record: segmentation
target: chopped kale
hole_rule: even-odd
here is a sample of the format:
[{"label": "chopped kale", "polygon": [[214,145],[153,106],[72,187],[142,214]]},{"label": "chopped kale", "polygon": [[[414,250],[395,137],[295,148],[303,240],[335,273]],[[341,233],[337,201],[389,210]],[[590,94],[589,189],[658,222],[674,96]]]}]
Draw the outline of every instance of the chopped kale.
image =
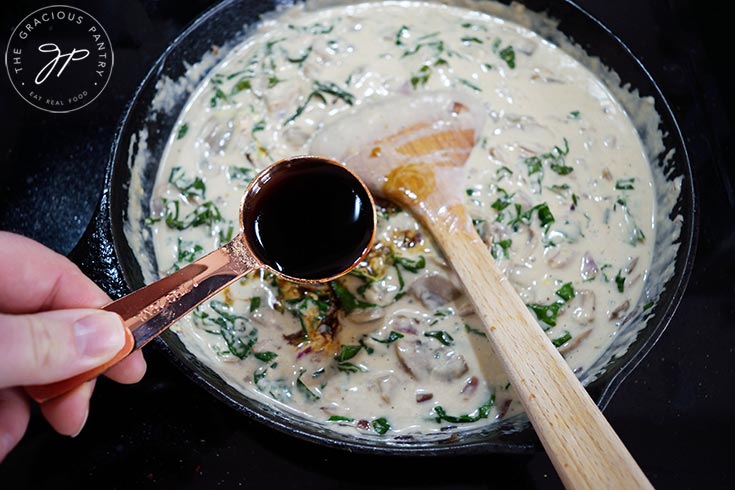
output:
[{"label": "chopped kale", "polygon": [[436,331],[430,331],[424,332],[424,337],[431,337],[436,339],[444,345],[449,346],[453,344],[454,340],[452,336],[446,332],[441,330]]},{"label": "chopped kale", "polygon": [[495,399],[494,393],[488,401],[479,407],[473,413],[456,416],[449,415],[441,406],[434,407],[435,419],[437,423],[444,421],[451,423],[471,423],[479,421],[479,420],[488,418],[488,417],[494,405]]}]

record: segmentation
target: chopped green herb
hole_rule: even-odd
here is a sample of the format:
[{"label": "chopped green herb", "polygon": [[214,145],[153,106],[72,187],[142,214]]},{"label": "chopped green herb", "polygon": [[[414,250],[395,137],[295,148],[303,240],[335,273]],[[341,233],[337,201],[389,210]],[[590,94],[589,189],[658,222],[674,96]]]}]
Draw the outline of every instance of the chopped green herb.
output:
[{"label": "chopped green herb", "polygon": [[524,162],[528,168],[528,177],[536,173],[540,173],[543,169],[543,165],[541,159],[536,156],[525,158]]},{"label": "chopped green herb", "polygon": [[282,81],[282,80],[278,78],[275,76],[270,76],[268,79],[268,88],[272,88]]},{"label": "chopped green herb", "polygon": [[484,229],[484,225],[487,221],[483,219],[474,219],[473,217],[472,222],[474,227],[478,235],[482,237],[485,233],[483,227]]},{"label": "chopped green herb", "polygon": [[480,30],[487,31],[487,29],[485,26],[472,23],[468,22],[461,23],[461,27],[470,29],[475,30]]},{"label": "chopped green herb", "polygon": [[637,243],[641,243],[645,241],[645,235],[641,229],[636,225],[637,226],[634,226],[631,232],[631,237],[630,242],[632,245],[636,245]]},{"label": "chopped green herb", "polygon": [[536,173],[543,173],[543,164],[548,163],[553,171],[560,175],[566,175],[572,172],[573,168],[566,165],[564,157],[568,155],[569,151],[568,142],[566,138],[563,138],[564,146],[564,150],[558,146],[554,146],[550,151],[540,155],[530,157],[525,159],[524,162],[528,167],[529,171],[528,175],[530,176]]},{"label": "chopped green herb", "polygon": [[341,348],[340,353],[335,356],[335,359],[340,363],[351,359],[356,356],[359,352],[363,348],[362,345],[342,345]]},{"label": "chopped green herb", "polygon": [[314,35],[330,34],[334,29],[334,25],[329,25],[318,22],[307,26],[300,26],[289,24],[287,27],[295,31],[308,33]]},{"label": "chopped green herb", "polygon": [[481,88],[467,80],[462,78],[458,78],[459,82],[475,91],[481,92],[482,90]]},{"label": "chopped green herb", "polygon": [[634,190],[634,186],[633,183],[635,180],[635,178],[623,178],[625,179],[620,179],[616,181],[615,189],[622,190]]},{"label": "chopped green herb", "polygon": [[188,128],[188,123],[184,122],[180,126],[177,133],[177,139],[181,139],[187,134],[189,127]]},{"label": "chopped green herb", "polygon": [[374,341],[385,344],[389,344],[398,340],[399,339],[404,337],[404,335],[400,333],[395,331],[391,331],[386,339],[380,339],[373,337],[371,337]]},{"label": "chopped green herb", "polygon": [[[439,58],[444,51],[445,47],[444,42],[440,40],[434,40],[426,42],[418,42],[413,48],[406,50],[401,57],[405,57],[413,55],[419,52],[423,47],[427,47],[433,49],[435,57]],[[424,36],[420,38],[417,40],[419,41],[431,36]]]},{"label": "chopped green herb", "polygon": [[546,229],[555,221],[555,219],[548,206],[545,202],[541,204],[536,206],[534,206],[542,226]]},{"label": "chopped green herb", "polygon": [[375,307],[375,304],[362,301],[357,299],[350,291],[337,281],[336,280],[329,283],[330,286],[340,302],[345,313],[349,313],[356,309]]},{"label": "chopped green herb", "polygon": [[512,46],[509,45],[504,48],[498,52],[501,59],[506,62],[507,66],[512,69],[515,69],[516,65],[515,54],[514,50]]},{"label": "chopped green herb", "polygon": [[502,256],[509,259],[509,250],[512,244],[512,239],[503,239],[505,240],[495,241],[493,239],[491,246],[491,254],[493,258],[497,259]]},{"label": "chopped green herb", "polygon": [[503,210],[512,204],[512,199],[515,195],[515,193],[509,194],[503,189],[499,188],[499,190],[503,195],[497,199],[492,203],[491,208],[492,208],[499,212]]},{"label": "chopped green herb", "polygon": [[215,87],[214,95],[211,97],[210,101],[210,105],[212,108],[216,107],[218,100],[226,101],[228,100],[228,96],[221,89],[217,87]]},{"label": "chopped green herb", "polygon": [[177,263],[185,262],[190,263],[197,259],[200,254],[204,250],[202,246],[197,243],[190,241],[184,241],[179,236],[177,244]]},{"label": "chopped green herb", "polygon": [[235,83],[230,91],[230,95],[234,95],[244,90],[249,90],[253,87],[251,85],[251,81],[249,78],[243,77]]},{"label": "chopped green herb", "polygon": [[[545,323],[550,327],[556,326],[558,313],[562,306],[576,295],[576,293],[571,282],[569,282],[561,286],[555,293],[555,294],[562,299],[548,305],[538,304],[531,304],[527,305],[536,315],[537,319]],[[548,328],[544,328],[544,330],[548,330]]]},{"label": "chopped green herb", "polygon": [[321,102],[325,104],[327,103],[325,97],[321,93],[317,91],[312,91],[306,98],[303,103],[298,106],[294,114],[286,120],[283,124],[285,125],[289,123],[299,117],[303,112],[311,101],[315,97],[321,100]]},{"label": "chopped green herb", "polygon": [[487,336],[485,332],[481,330],[475,328],[466,323],[464,324],[466,332],[470,333],[486,338],[487,338]]},{"label": "chopped green herb", "polygon": [[253,352],[254,357],[263,362],[267,363],[272,361],[278,357],[276,353],[268,351],[264,352]]},{"label": "chopped green herb", "polygon": [[257,296],[252,298],[251,297],[249,311],[253,312],[259,308],[261,304],[261,298]]},{"label": "chopped green herb", "polygon": [[352,94],[342,89],[336,84],[332,82],[324,82],[314,81],[315,90],[317,91],[333,95],[339,98],[349,105],[353,105],[355,98]]},{"label": "chopped green herb", "polygon": [[286,125],[300,116],[306,108],[313,98],[318,98],[322,103],[327,104],[327,101],[324,95],[326,93],[337,97],[349,105],[354,104],[354,96],[350,93],[342,89],[336,84],[332,82],[324,82],[314,81],[314,90],[307,96],[302,104],[298,106],[294,114],[286,120],[283,124]]},{"label": "chopped green herb", "polygon": [[218,239],[220,245],[228,242],[232,240],[234,228],[233,224],[230,222],[226,228],[221,228],[218,233]]},{"label": "chopped green herb", "polygon": [[257,329],[253,328],[247,329],[249,322],[243,317],[232,313],[231,308],[225,303],[218,301],[210,301],[209,306],[216,312],[218,316],[207,316],[207,322],[219,326],[221,335],[225,341],[229,351],[233,355],[241,359],[245,359],[250,353],[258,338],[258,334]]},{"label": "chopped green herb", "polygon": [[296,384],[300,391],[305,394],[308,399],[313,400],[319,400],[321,397],[320,393],[306,385],[301,379],[303,375],[306,371],[302,368],[296,380]]},{"label": "chopped green herb", "polygon": [[399,265],[409,272],[415,273],[422,269],[426,266],[426,261],[424,256],[420,256],[416,259],[411,259],[404,257],[393,255],[394,264]]},{"label": "chopped green herb", "polygon": [[395,41],[395,45],[400,46],[404,45],[403,39],[407,37],[408,37],[409,32],[409,28],[407,26],[403,25],[396,34]]},{"label": "chopped green herb", "polygon": [[454,340],[452,336],[446,332],[441,330],[437,331],[430,331],[424,332],[424,337],[431,337],[436,339],[444,345],[449,346],[453,344]]},{"label": "chopped green herb", "polygon": [[171,201],[164,199],[165,213],[165,223],[170,228],[180,230],[203,225],[208,225],[212,230],[214,223],[223,221],[219,210],[213,202],[209,201],[203,203],[185,216],[183,220],[179,220],[179,201]]},{"label": "chopped green herb", "polygon": [[619,270],[614,280],[616,284],[617,288],[620,293],[623,293],[625,288],[625,277],[622,276],[622,272],[623,271]]},{"label": "chopped green herb", "polygon": [[498,180],[502,180],[506,175],[512,175],[513,171],[506,166],[501,166],[496,172],[496,177]]},{"label": "chopped green herb", "polygon": [[387,420],[383,416],[372,421],[372,427],[378,434],[383,435],[391,429],[391,427]]},{"label": "chopped green herb", "polygon": [[329,422],[341,422],[350,423],[354,422],[354,418],[349,417],[345,416],[333,415],[334,416],[330,416],[327,420]]},{"label": "chopped green herb", "polygon": [[647,302],[643,307],[643,311],[647,311],[648,310],[654,306],[654,302]]},{"label": "chopped green herb", "polygon": [[301,54],[297,57],[291,57],[287,56],[287,60],[292,63],[299,64],[303,63],[309,56],[311,54],[313,47],[309,46],[307,49],[300,53]]},{"label": "chopped green herb", "polygon": [[568,116],[571,119],[577,120],[581,118],[581,114],[580,111],[576,110],[575,111],[571,111]]},{"label": "chopped green herb", "polygon": [[251,130],[251,134],[254,138],[255,137],[255,133],[265,130],[266,126],[266,120],[262,119],[256,123],[255,124]]},{"label": "chopped green herb", "polygon": [[547,188],[550,190],[555,193],[559,195],[564,196],[568,194],[569,193],[566,192],[570,190],[570,186],[568,184],[564,183],[565,184],[556,184],[549,187]]},{"label": "chopped green herb", "polygon": [[561,346],[567,342],[572,339],[572,338],[571,334],[567,331],[565,331],[564,335],[552,340],[552,344],[557,348]]},{"label": "chopped green herb", "polygon": [[236,181],[243,185],[247,185],[252,179],[254,177],[255,171],[254,169],[243,167],[238,167],[232,166],[228,168],[228,177],[230,181]]},{"label": "chopped green herb", "polygon": [[465,43],[466,44],[474,43],[479,44],[483,44],[482,40],[476,37],[470,36],[466,36],[461,38],[461,42]]},{"label": "chopped green herb", "polygon": [[[563,304],[560,302],[556,302],[548,305],[536,304],[531,304],[527,305],[536,315],[537,319],[545,323],[551,327],[556,326],[558,313]],[[547,330],[548,328],[543,329]]]},{"label": "chopped green herb", "polygon": [[206,187],[203,180],[198,176],[191,180],[186,177],[185,171],[181,167],[177,166],[172,168],[169,178],[169,182],[178,190],[187,197],[192,196],[203,198],[205,198]]},{"label": "chopped green herb", "polygon": [[431,67],[428,65],[423,65],[416,74],[412,74],[410,81],[413,88],[415,90],[420,86],[425,85],[428,81],[431,75]]},{"label": "chopped green herb", "polygon": [[572,299],[576,295],[575,291],[571,282],[569,282],[564,284],[564,285],[554,293],[561,298],[566,302]]},{"label": "chopped green herb", "polygon": [[517,231],[519,226],[521,223],[530,224],[534,211],[536,211],[540,221],[545,230],[548,231],[548,228],[555,220],[553,215],[545,202],[536,205],[526,211],[522,211],[521,205],[516,203],[514,206],[516,212],[516,216],[510,220],[509,219],[508,225],[512,227],[514,231]]},{"label": "chopped green herb", "polygon": [[266,367],[268,366],[261,366],[256,369],[256,370],[253,375],[253,381],[257,386],[260,381],[266,377],[268,368]]},{"label": "chopped green herb", "polygon": [[341,362],[337,364],[337,369],[341,372],[347,372],[352,373],[361,372],[364,370],[361,367],[349,362]]},{"label": "chopped green herb", "polygon": [[364,336],[358,340],[359,345],[369,354],[367,355],[371,355],[374,353],[374,349],[365,342],[365,336]]},{"label": "chopped green herb", "polygon": [[495,397],[493,393],[488,401],[479,407],[475,411],[470,414],[468,414],[457,416],[448,415],[444,409],[440,406],[434,407],[434,413],[436,414],[435,421],[438,423],[445,421],[451,423],[472,423],[488,417],[494,405]]}]

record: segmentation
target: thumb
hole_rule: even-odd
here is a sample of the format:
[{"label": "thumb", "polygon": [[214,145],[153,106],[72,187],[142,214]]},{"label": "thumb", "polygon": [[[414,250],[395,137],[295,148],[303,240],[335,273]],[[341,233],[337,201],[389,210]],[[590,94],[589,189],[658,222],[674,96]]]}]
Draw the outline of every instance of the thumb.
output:
[{"label": "thumb", "polygon": [[124,327],[121,319],[117,314],[95,309],[71,309],[53,311],[24,315],[0,315],[0,388],[12,386],[44,384],[63,380],[98,366],[109,360],[124,347],[125,339]]}]

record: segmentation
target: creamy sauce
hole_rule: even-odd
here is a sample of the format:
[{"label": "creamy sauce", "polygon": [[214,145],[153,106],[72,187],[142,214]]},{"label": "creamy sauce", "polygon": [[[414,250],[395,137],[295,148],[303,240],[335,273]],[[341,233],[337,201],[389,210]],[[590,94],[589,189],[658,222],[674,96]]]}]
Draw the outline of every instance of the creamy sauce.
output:
[{"label": "creamy sauce", "polygon": [[[368,4],[306,12],[297,7],[263,24],[198,87],[181,115],[162,160],[151,205],[151,227],[160,274],[167,274],[232,238],[243,190],[258,170],[279,159],[308,152],[315,131],[342,115],[391,96],[431,90],[464,91],[482,102],[488,121],[466,167],[465,203],[479,233],[499,265],[574,370],[582,376],[608,348],[635,311],[652,258],[655,195],[648,159],[632,122],[604,84],[570,56],[527,29],[495,17],[455,7],[404,2]],[[279,404],[340,431],[380,436],[435,433],[449,426],[468,429],[492,423],[522,410],[458,281],[428,234],[409,213],[388,204],[380,207],[376,243],[367,260],[350,275],[321,288],[297,287],[263,272],[254,273],[197,310],[175,327],[187,347],[228,381],[249,396]],[[319,216],[303,216],[318,223]]]}]

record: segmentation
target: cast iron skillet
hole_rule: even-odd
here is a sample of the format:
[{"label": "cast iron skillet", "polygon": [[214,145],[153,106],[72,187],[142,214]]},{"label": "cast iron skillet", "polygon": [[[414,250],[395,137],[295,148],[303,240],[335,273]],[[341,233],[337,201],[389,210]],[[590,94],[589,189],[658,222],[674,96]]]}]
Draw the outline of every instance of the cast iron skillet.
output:
[{"label": "cast iron skillet", "polygon": [[[217,5],[205,13],[176,38],[151,68],[126,109],[116,133],[108,164],[104,189],[96,212],[83,238],[70,256],[84,271],[115,299],[144,284],[140,266],[123,233],[123,226],[127,218],[128,192],[130,181],[129,156],[137,151],[136,133],[144,127],[148,130],[147,144],[154,163],[144,169],[143,187],[147,196],[151,193],[158,162],[178,114],[187,100],[183,96],[168,115],[159,113],[153,118],[149,113],[157,82],[165,76],[175,80],[185,72],[184,62],[197,61],[214,46],[221,46],[242,35],[244,25],[256,22],[261,14],[272,11],[277,3],[248,0],[230,0]],[[687,151],[678,126],[664,97],[644,67],[613,33],[571,1],[528,0],[524,3],[532,10],[547,12],[549,16],[560,21],[559,29],[593,56],[598,57],[644,95],[654,97],[666,148],[675,150],[674,158],[667,165],[674,176],[682,176],[681,194],[673,213],[684,217],[674,275],[669,281],[655,306],[648,324],[624,355],[611,361],[602,375],[586,388],[601,409],[605,407],[620,384],[650,350],[666,328],[684,292],[691,270],[696,242],[697,216],[693,182]],[[198,384],[231,407],[271,427],[313,442],[357,452],[423,455],[451,453],[525,453],[535,451],[540,445],[527,422],[520,431],[512,420],[486,430],[459,437],[445,437],[432,441],[358,439],[330,432],[287,413],[278,411],[246,398],[188,352],[174,333],[166,332],[156,342],[182,371]]]}]

